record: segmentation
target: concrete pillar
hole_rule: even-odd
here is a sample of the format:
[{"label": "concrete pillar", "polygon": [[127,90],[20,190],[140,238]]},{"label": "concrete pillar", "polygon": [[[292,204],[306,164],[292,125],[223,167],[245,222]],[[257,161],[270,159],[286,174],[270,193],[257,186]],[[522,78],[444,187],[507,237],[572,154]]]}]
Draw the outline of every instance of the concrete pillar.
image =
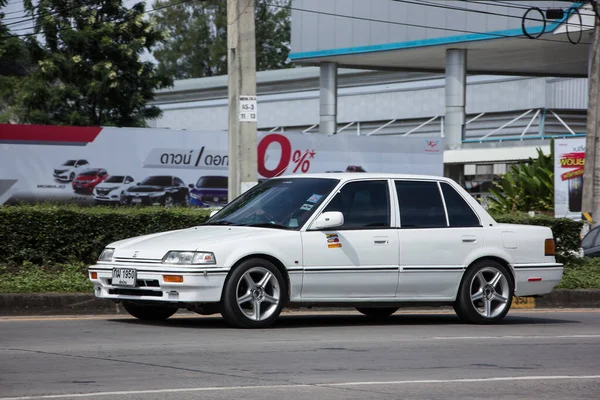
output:
[{"label": "concrete pillar", "polygon": [[462,147],[462,139],[464,138],[465,120],[467,55],[467,49],[448,49],[446,53],[446,74],[445,97],[445,125],[444,129],[445,135],[444,141],[447,149],[456,149]]},{"label": "concrete pillar", "polygon": [[320,63],[320,118],[319,127],[320,133],[329,134],[334,134],[337,130],[337,64],[330,62]]}]

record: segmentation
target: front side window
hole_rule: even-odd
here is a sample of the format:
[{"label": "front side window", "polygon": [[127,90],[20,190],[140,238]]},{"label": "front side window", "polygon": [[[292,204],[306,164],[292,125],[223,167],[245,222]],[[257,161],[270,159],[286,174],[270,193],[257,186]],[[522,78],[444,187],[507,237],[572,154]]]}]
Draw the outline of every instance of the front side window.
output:
[{"label": "front side window", "polygon": [[441,184],[449,221],[451,227],[477,227],[481,226],[479,219],[473,210],[459,193],[447,183],[443,182]]},{"label": "front side window", "polygon": [[[199,178],[196,184],[196,188],[211,188],[228,189],[228,178],[225,176],[205,176]],[[260,184],[260,179],[259,182]]]},{"label": "front side window", "polygon": [[105,182],[110,183],[122,183],[124,178],[123,176],[113,175],[112,175],[108,177]]},{"label": "front side window", "polygon": [[446,215],[440,191],[437,182],[421,181],[396,181],[395,184],[399,203],[401,228],[434,228],[447,227]]},{"label": "front side window", "polygon": [[344,216],[344,225],[339,228],[340,230],[349,229],[365,229],[390,228],[390,206],[388,184],[384,179],[380,181],[367,181],[351,182],[342,187],[341,189],[327,206],[324,211],[340,211]]},{"label": "front side window", "polygon": [[309,178],[274,178],[253,187],[227,205],[205,223],[205,225],[220,225],[253,226],[297,230],[301,228],[339,182],[339,179]]}]

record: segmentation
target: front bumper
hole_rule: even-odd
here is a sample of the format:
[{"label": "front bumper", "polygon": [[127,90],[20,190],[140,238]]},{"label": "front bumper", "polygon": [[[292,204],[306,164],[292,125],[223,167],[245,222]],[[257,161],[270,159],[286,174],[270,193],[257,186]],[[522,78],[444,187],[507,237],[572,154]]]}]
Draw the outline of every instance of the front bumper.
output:
[{"label": "front bumper", "polygon": [[[204,268],[180,266],[167,267],[161,264],[150,265],[123,263],[108,263],[89,266],[89,278],[94,287],[94,294],[98,298],[122,301],[127,300],[175,303],[210,303],[219,302],[228,271],[220,268]],[[112,272],[113,268],[136,269],[136,283],[135,287],[112,285]],[[183,283],[164,282],[164,275],[179,275],[183,277]],[[97,279],[92,279],[91,272],[97,272]]]},{"label": "front bumper", "polygon": [[68,174],[64,173],[59,174],[53,173],[53,177],[58,180],[61,181],[70,181],[70,178]]},{"label": "front bumper", "polygon": [[124,197],[124,203],[130,205],[162,205],[165,200],[165,195],[153,196],[144,195],[142,196],[134,196],[128,195]]}]

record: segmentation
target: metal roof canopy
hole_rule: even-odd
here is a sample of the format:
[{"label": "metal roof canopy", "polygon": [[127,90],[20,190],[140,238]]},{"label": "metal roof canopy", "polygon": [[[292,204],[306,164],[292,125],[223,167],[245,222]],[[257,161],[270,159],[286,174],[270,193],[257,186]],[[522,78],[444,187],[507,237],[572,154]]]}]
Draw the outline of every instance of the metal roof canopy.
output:
[{"label": "metal roof canopy", "polygon": [[[544,33],[537,40],[527,38],[520,27],[506,30],[456,35],[456,32],[445,31],[446,36],[407,41],[323,49],[315,49],[315,44],[301,46],[301,38],[294,42],[298,35],[292,37],[292,50],[300,50],[290,54],[290,59],[298,64],[317,65],[322,62],[336,62],[340,67],[433,72],[444,72],[445,65],[446,50],[456,48],[468,49],[467,60],[468,74],[487,74],[502,75],[588,77],[588,63],[594,20],[594,14],[589,5],[582,6],[579,2],[571,5],[579,10],[582,20],[580,25],[578,13],[565,13],[565,17],[558,21],[547,21]],[[295,0],[293,4],[304,4],[304,9],[293,8],[292,24],[304,14],[304,18],[311,13],[319,13],[318,8],[323,3],[307,3],[301,0]],[[469,31],[468,23],[482,16],[464,11],[465,31]],[[527,27],[527,31],[533,34],[542,32],[542,26]],[[580,43],[573,45],[567,36],[567,28],[572,40],[577,40],[581,34]],[[325,43],[316,46],[323,47],[336,41],[332,39],[325,39]],[[423,8],[423,12],[431,13],[431,8],[419,5],[414,6]],[[462,3],[464,7],[471,2],[452,1],[447,4]],[[323,17],[319,15],[318,24],[326,24],[327,20],[320,21]],[[509,26],[513,26],[516,22],[507,18]],[[308,12],[308,4],[313,4],[314,9]],[[371,0],[371,3],[381,3],[382,0]],[[330,17],[338,19],[338,25],[343,17]],[[542,2],[534,2],[543,8]],[[381,24],[385,21],[379,21],[371,24]],[[519,9],[520,14],[524,13],[525,9]],[[445,12],[442,8],[436,12]],[[309,25],[305,21],[303,26]]]}]

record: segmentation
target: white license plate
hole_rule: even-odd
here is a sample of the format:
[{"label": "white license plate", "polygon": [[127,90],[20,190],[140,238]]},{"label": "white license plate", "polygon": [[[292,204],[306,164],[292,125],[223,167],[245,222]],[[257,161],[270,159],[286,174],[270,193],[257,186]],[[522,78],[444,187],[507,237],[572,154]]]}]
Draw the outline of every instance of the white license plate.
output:
[{"label": "white license plate", "polygon": [[132,201],[133,204],[141,203],[142,201],[142,199],[140,198],[133,198]]},{"label": "white license plate", "polygon": [[219,201],[219,197],[215,197],[213,198],[214,202],[218,202]]},{"label": "white license plate", "polygon": [[114,268],[112,274],[112,284],[120,286],[135,286],[136,282],[136,270],[132,269],[128,269]]}]

